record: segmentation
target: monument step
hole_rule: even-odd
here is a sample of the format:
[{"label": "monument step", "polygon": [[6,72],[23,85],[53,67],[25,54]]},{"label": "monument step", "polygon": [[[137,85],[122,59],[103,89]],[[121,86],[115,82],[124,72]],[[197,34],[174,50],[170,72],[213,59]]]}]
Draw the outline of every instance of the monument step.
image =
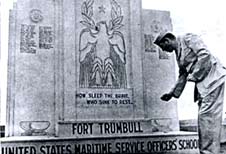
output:
[{"label": "monument step", "polygon": [[1,141],[2,146],[1,151],[2,154],[78,154],[99,153],[103,154],[116,153],[132,153],[137,154],[141,153],[156,154],[198,154],[198,137],[196,133],[186,132],[178,132],[174,132],[133,135],[110,136],[94,137],[46,137],[29,136],[31,137],[16,137],[2,138]]}]

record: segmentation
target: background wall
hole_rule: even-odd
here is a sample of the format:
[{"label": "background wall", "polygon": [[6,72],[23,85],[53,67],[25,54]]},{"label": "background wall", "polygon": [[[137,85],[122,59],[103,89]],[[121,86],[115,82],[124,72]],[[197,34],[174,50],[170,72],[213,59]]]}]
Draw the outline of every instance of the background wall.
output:
[{"label": "background wall", "polygon": [[[201,35],[206,42],[210,49],[213,54],[220,59],[222,63],[226,66],[226,60],[224,44],[226,43],[226,10],[224,6],[224,0],[219,0],[215,1],[211,0],[151,0],[142,0],[143,8],[146,9],[165,10],[170,11],[172,19],[173,25],[174,33],[178,35],[188,32],[195,33]],[[5,124],[5,110],[6,94],[7,72],[7,62],[8,40],[8,11],[12,6],[14,0],[1,0],[1,49],[0,70],[1,102],[1,111],[0,124]],[[193,103],[193,84],[189,83],[186,87],[184,92],[178,101],[179,119],[193,119],[197,117],[197,104]],[[226,117],[226,114],[223,115]]]}]

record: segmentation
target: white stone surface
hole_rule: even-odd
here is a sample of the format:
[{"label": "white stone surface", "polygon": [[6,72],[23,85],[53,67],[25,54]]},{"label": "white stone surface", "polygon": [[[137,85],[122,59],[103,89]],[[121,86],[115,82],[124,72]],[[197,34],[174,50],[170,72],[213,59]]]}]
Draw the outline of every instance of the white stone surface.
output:
[{"label": "white stone surface", "polygon": [[[144,34],[153,34],[156,25],[168,29],[172,29],[171,21],[169,12],[147,11],[142,11],[141,0],[113,0],[109,1],[105,0],[69,1],[19,0],[11,13],[9,63],[8,102],[8,115],[7,120],[8,136],[33,135],[58,135],[60,131],[59,121],[68,122],[73,122],[87,120],[91,122],[101,120],[121,122],[119,120],[156,120],[159,125],[157,131],[164,131],[168,129],[175,132],[179,129],[178,125],[177,108],[175,102],[166,105],[160,99],[160,95],[166,89],[171,87],[170,83],[175,82],[175,75],[170,70],[174,71],[174,64],[173,57],[169,57],[161,51],[154,53],[144,52]],[[146,132],[152,133],[147,126],[152,125],[148,122],[143,124]],[[169,122],[159,122],[168,118]],[[159,23],[153,23],[154,19]],[[168,127],[164,129],[159,127]]]}]

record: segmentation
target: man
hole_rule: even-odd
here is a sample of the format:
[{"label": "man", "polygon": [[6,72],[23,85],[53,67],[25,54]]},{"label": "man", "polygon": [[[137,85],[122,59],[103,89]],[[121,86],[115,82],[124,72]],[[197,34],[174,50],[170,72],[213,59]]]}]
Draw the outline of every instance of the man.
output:
[{"label": "man", "polygon": [[195,88],[194,97],[195,102],[198,102],[199,109],[198,114],[198,122],[199,144],[200,154],[220,154],[220,135],[222,119],[223,104],[224,90],[224,85],[226,70],[215,57],[211,54],[206,46],[200,38],[196,35],[190,33],[183,36],[176,37],[172,33],[168,32],[164,32],[159,35],[156,39],[154,43],[160,47],[164,51],[172,53],[174,51],[176,55],[176,59],[179,67],[179,76],[177,81],[174,87],[170,92],[163,95],[161,99],[165,101],[169,101],[172,97],[179,98],[185,86],[187,81],[195,82]]}]

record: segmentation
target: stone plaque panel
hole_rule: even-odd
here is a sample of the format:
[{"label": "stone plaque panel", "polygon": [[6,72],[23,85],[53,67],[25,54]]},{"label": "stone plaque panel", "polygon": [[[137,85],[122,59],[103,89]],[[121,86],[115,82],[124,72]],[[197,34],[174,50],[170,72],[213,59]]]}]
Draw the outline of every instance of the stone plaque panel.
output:
[{"label": "stone plaque panel", "polygon": [[85,121],[63,122],[59,122],[59,136],[64,137],[62,136],[69,137],[91,137],[89,136],[96,137],[103,137],[110,136],[114,137],[118,136],[127,136],[140,135],[151,134],[160,133],[158,132],[166,133],[172,131],[173,128],[170,128],[172,123],[171,119],[148,119],[144,120],[108,120],[102,121],[104,120],[96,121]]},{"label": "stone plaque panel", "polygon": [[149,10],[143,10],[143,47],[144,47],[143,51],[144,55],[143,66],[144,88],[145,101],[146,117],[151,118],[168,118],[172,119],[172,128],[173,126],[175,131],[179,129],[178,115],[177,110],[177,105],[175,99],[172,99],[169,103],[161,101],[160,97],[165,93],[170,91],[174,84],[176,79],[175,72],[175,60],[173,55],[168,55],[162,51],[159,47],[154,44],[153,42],[159,33],[163,31],[172,31],[172,24],[169,12],[165,11]]},{"label": "stone plaque panel", "polygon": [[[10,124],[7,128],[9,128],[9,135],[17,136],[21,135],[25,132],[39,131],[38,134],[54,134],[55,126],[55,107],[54,109],[55,103],[55,74],[56,70],[55,63],[55,52],[54,48],[55,44],[55,30],[54,26],[55,16],[55,12],[54,1],[48,0],[17,0],[17,7],[14,8],[13,12],[15,12],[14,17],[15,27],[10,27],[11,35],[15,35],[14,37],[10,36],[12,42],[9,48],[11,53],[9,55],[10,62],[9,65],[9,80],[10,82],[8,90],[9,103],[8,114],[9,114],[7,118]],[[48,123],[48,127],[45,127],[46,123]],[[27,133],[30,135],[35,135],[31,133]],[[43,129],[43,132],[38,129]]]},{"label": "stone plaque panel", "polygon": [[76,92],[76,97],[77,105],[76,107],[79,112],[77,112],[77,118],[80,119],[113,119],[117,118],[119,119],[127,117],[133,117],[133,113],[130,112],[133,111],[134,106],[132,89],[85,89],[81,89]]},{"label": "stone plaque panel", "polygon": [[[142,71],[140,63],[141,63],[141,57],[137,51],[132,45],[131,40],[135,42],[141,42],[141,37],[136,37],[139,36],[131,31],[131,25],[136,21],[130,18],[136,13],[131,9],[131,6],[138,8],[138,13],[140,14],[141,5],[140,1],[118,0],[83,0],[81,1],[64,1],[64,8],[67,8],[63,15],[64,19],[64,33],[65,52],[64,53],[64,71],[63,75],[64,87],[63,118],[65,121],[85,118],[86,119],[105,119],[141,117],[143,114],[143,97],[141,89],[143,85],[139,83],[142,81],[141,74],[136,72]],[[76,97],[80,92],[89,90],[92,94],[103,93],[112,93],[112,97],[120,91],[128,96],[130,98],[122,103],[128,104],[123,107],[108,105],[87,105],[87,100],[85,104],[83,99]],[[137,19],[133,31],[140,31],[140,25]],[[136,60],[137,68],[133,68],[134,59]],[[102,102],[106,101],[105,97]],[[101,102],[100,98],[97,102]]]}]

